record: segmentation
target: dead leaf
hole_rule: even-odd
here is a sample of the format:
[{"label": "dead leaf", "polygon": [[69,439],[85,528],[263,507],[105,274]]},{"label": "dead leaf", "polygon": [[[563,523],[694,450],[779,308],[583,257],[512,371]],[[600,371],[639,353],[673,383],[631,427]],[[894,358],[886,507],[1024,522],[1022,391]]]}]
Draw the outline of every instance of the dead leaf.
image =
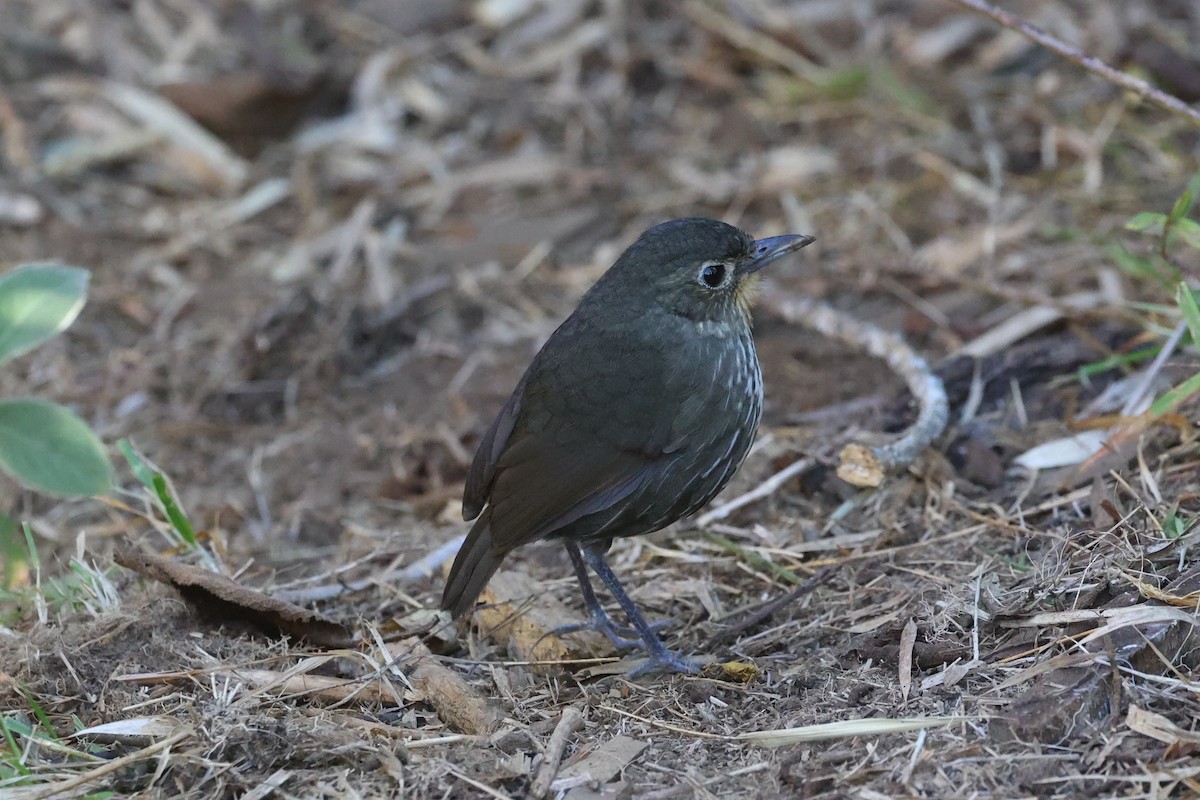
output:
[{"label": "dead leaf", "polygon": [[408,677],[413,687],[436,712],[441,720],[454,730],[468,734],[487,735],[496,732],[504,718],[503,712],[459,675],[438,663],[426,646],[415,638],[388,645],[389,652],[398,659],[416,657],[416,663]]},{"label": "dead leaf", "polygon": [[743,683],[749,683],[757,678],[760,672],[757,666],[753,662],[743,661],[728,661],[719,665],[724,674],[731,679]]},{"label": "dead leaf", "polygon": [[551,791],[557,792],[590,783],[605,783],[615,777],[647,747],[648,743],[624,736],[617,736],[602,744],[582,758],[564,766],[550,787]]},{"label": "dead leaf", "polygon": [[203,616],[221,622],[239,622],[248,624],[272,636],[287,635],[325,647],[343,647],[353,645],[355,638],[348,628],[311,610],[273,598],[261,592],[241,585],[227,577],[196,567],[180,563],[156,555],[128,549],[118,550],[113,557],[116,563],[148,578],[171,586]]},{"label": "dead leaf", "polygon": [[308,76],[300,80],[289,81],[259,72],[238,72],[214,77],[204,81],[170,83],[158,86],[159,93],[206,128],[224,139],[246,136],[280,137],[287,134],[303,119],[323,83],[319,76]]},{"label": "dead leaf", "polygon": [[184,727],[181,722],[170,716],[152,716],[120,720],[91,726],[70,734],[73,738],[84,738],[97,742],[126,744],[141,747],[147,746],[160,739],[168,737]]}]

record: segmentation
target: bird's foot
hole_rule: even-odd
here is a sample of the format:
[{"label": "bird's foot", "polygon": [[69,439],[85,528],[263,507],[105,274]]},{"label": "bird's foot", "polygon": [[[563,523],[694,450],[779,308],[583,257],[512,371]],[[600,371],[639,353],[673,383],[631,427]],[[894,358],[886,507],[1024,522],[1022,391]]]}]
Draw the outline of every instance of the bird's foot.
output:
[{"label": "bird's foot", "polygon": [[696,674],[700,672],[704,664],[697,660],[681,656],[663,647],[659,649],[652,649],[648,659],[628,673],[628,678],[633,679],[647,674],[664,673]]},{"label": "bird's foot", "polygon": [[[559,636],[584,630],[591,630],[604,634],[617,649],[628,649],[646,646],[640,634],[634,627],[618,625],[601,609],[598,614],[594,613],[589,614],[589,618],[587,622],[572,623],[556,627],[549,632],[552,636]],[[650,624],[650,629],[655,632],[662,630],[669,624],[669,620],[660,620]]]}]

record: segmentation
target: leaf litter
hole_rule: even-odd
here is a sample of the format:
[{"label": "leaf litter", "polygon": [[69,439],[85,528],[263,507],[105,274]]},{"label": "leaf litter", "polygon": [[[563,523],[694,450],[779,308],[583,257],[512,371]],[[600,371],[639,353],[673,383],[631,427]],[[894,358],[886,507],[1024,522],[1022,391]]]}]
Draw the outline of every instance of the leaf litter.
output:
[{"label": "leaf litter", "polygon": [[[18,746],[0,790],[15,797],[106,791],[139,796],[520,796],[531,789],[568,796],[1180,796],[1197,791],[1193,543],[1198,505],[1194,398],[1150,424],[1121,407],[1139,385],[1156,398],[1198,371],[1194,346],[1135,359],[1176,325],[1128,218],[1169,209],[1195,169],[1196,130],[946,3],[922,0],[894,7],[817,3],[546,3],[138,4],[134,11],[16,0],[0,40],[0,199],[5,262],[53,258],[92,267],[92,299],[69,334],[0,376],[7,394],[45,394],[73,406],[111,442],[130,434],[164,472],[229,574],[197,573],[165,541],[150,503],[53,502],[0,489],[35,531],[41,573],[28,566],[0,636],[0,708]],[[628,240],[654,221],[692,213],[723,217],[765,236],[795,230],[818,235],[803,261],[776,270],[776,285],[901,334],[947,385],[950,429],[914,462],[866,492],[835,477],[845,446],[904,429],[918,413],[900,378],[879,363],[760,308],[755,322],[768,390],[762,438],[712,517],[614,547],[613,560],[640,606],[667,620],[671,643],[726,665],[699,676],[629,681],[606,642],[542,636],[583,613],[565,560],[555,547],[527,549],[498,578],[489,610],[456,632],[434,613],[448,543],[463,532],[456,505],[474,444],[534,351]],[[1018,1],[1008,9],[1185,93],[1190,57],[1178,33],[1195,23],[1189,4],[1133,2],[1088,10]],[[1082,423],[1123,436],[1082,472],[1061,452],[1035,472],[1018,468],[1018,456],[1079,434]],[[125,539],[211,611],[218,586],[235,600],[203,619],[170,588],[107,565]],[[1089,406],[1121,380],[1113,413]],[[303,642],[312,625],[351,641]],[[101,578],[114,585],[118,603],[99,602]]]}]

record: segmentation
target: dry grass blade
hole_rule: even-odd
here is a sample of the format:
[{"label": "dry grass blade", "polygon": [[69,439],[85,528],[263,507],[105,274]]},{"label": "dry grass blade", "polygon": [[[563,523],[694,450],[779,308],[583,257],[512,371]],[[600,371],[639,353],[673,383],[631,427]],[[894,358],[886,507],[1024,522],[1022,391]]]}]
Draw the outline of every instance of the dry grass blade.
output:
[{"label": "dry grass blade", "polygon": [[178,147],[194,152],[203,158],[208,165],[220,178],[228,189],[236,189],[244,183],[248,173],[248,165],[231,151],[227,146],[166,100],[133,86],[114,83],[108,83],[104,90],[109,99],[124,111],[152,129],[158,131]]},{"label": "dry grass blade", "polygon": [[[92,269],[91,298],[66,337],[5,366],[3,396],[44,395],[68,405],[110,442],[132,435],[163,469],[204,547],[240,569],[234,583],[369,633],[339,649],[246,629],[260,600],[228,608],[211,586],[197,590],[220,624],[198,624],[184,580],[138,580],[108,567],[120,541],[154,552],[164,521],[121,491],[100,503],[33,496],[4,483],[0,500],[30,525],[0,537],[0,795],[52,787],[173,735],[172,720],[203,720],[192,737],[69,791],[200,797],[513,797],[611,773],[608,783],[559,788],[570,797],[956,797],[967,787],[1040,797],[1195,794],[1197,542],[1197,352],[1176,322],[1189,313],[1199,232],[1195,122],[1107,84],[960,3],[472,0],[468,3],[4,0],[0,49],[0,252],[14,262],[61,256]],[[724,219],[757,237],[808,231],[819,243],[771,269],[754,330],[764,385],[763,435],[723,496],[697,514],[702,526],[613,542],[612,565],[672,649],[719,661],[698,676],[629,676],[604,637],[545,635],[583,615],[561,547],[513,553],[474,623],[449,628],[437,610],[443,564],[462,540],[461,497],[475,449],[535,352],[617,255],[651,224],[688,215]],[[1194,3],[1141,0],[1088,4],[993,0],[1055,38],[1193,106],[1200,97],[1193,42]],[[906,365],[834,339],[845,321],[790,322],[777,306],[799,300],[870,323]],[[850,724],[770,753],[755,738],[852,716],[920,731],[866,739]],[[933,422],[885,477],[879,454],[921,414]],[[860,492],[833,473],[852,468],[879,487]],[[1061,465],[1092,453],[1085,480]],[[926,727],[952,710],[973,722]],[[916,353],[934,363],[944,403]]]},{"label": "dry grass blade", "polygon": [[696,519],[696,527],[705,528],[713,522],[721,520],[727,517],[735,511],[758,500],[769,496],[775,492],[789,480],[809,468],[813,463],[811,459],[799,459],[775,473],[762,483],[751,490],[728,501],[706,512]]},{"label": "dry grass blade", "polygon": [[194,736],[194,731],[189,727],[185,727],[169,737],[132,753],[114,759],[100,766],[74,778],[28,789],[6,789],[5,797],[14,800],[46,800],[50,798],[65,797],[94,786],[102,787],[107,786],[109,776],[133,764],[155,757],[160,757],[167,752],[175,745]]},{"label": "dry grass blade", "polygon": [[903,733],[947,725],[972,719],[968,717],[925,717],[921,718],[871,718],[810,725],[792,728],[751,732],[738,735],[735,739],[767,747],[782,747],[817,741],[864,736],[877,736],[898,733]]}]

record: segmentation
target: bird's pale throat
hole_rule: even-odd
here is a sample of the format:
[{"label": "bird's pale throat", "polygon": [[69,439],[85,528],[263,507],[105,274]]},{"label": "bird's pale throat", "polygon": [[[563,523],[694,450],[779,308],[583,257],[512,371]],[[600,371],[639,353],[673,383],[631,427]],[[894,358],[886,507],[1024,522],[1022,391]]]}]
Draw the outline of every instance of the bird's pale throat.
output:
[{"label": "bird's pale throat", "polygon": [[742,278],[734,289],[734,297],[735,303],[740,312],[750,320],[752,307],[761,292],[761,277],[756,274],[749,274]]}]

